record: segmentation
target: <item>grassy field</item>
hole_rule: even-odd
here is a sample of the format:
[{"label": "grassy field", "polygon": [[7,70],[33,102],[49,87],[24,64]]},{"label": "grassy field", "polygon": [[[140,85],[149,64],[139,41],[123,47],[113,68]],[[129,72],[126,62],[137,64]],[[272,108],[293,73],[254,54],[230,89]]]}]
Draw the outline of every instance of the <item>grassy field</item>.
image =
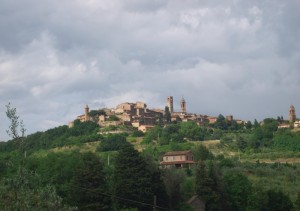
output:
[{"label": "grassy field", "polygon": [[[184,143],[180,143],[165,145],[161,146],[157,144],[142,144],[143,137],[128,137],[128,141],[133,144],[136,150],[140,151],[155,149],[159,154],[163,153],[167,151],[186,150],[191,149],[201,144],[208,148],[215,156],[220,155],[230,158],[236,158],[243,162],[256,162],[258,161],[268,163],[300,163],[300,152],[294,152],[284,151],[286,152],[278,151],[273,151],[269,149],[263,150],[260,152],[248,151],[244,153],[239,151],[235,151],[226,146],[222,145],[219,140],[197,141],[189,141]],[[80,146],[75,145],[60,147],[48,150],[40,150],[34,153],[35,156],[46,156],[49,152],[57,153],[62,152],[66,153],[78,150],[80,152],[96,152],[96,149],[100,142],[91,142],[78,145]]]}]

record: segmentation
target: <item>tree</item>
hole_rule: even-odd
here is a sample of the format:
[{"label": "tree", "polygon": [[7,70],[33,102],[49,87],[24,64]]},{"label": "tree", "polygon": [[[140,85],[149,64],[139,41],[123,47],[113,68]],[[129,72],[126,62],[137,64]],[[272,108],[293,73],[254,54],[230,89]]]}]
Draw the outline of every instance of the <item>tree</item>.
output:
[{"label": "tree", "polygon": [[247,210],[247,208],[249,204],[249,200],[252,193],[252,186],[250,182],[247,177],[242,174],[238,172],[230,172],[226,174],[225,174],[223,178],[223,182],[224,190],[225,193],[228,198],[228,201],[230,205],[232,211],[236,211]]},{"label": "tree", "polygon": [[297,196],[295,203],[295,209],[298,211],[300,210],[300,191],[299,193],[298,191]]},{"label": "tree", "polygon": [[72,196],[72,200],[74,200],[74,205],[78,206],[79,210],[111,210],[110,199],[109,192],[107,192],[107,187],[105,179],[105,175],[103,169],[103,165],[99,158],[90,152],[82,155],[82,160],[81,164],[77,167],[75,175],[71,186],[72,190],[71,192]]},{"label": "tree", "polygon": [[210,166],[209,171],[206,167],[205,163],[201,160],[198,164],[196,171],[196,192],[199,197],[204,200],[207,208],[207,210],[214,210],[218,208],[218,205],[217,207],[219,197],[216,191],[216,183],[215,176],[213,172],[212,166]]},{"label": "tree", "polygon": [[114,115],[110,115],[108,119],[108,121],[119,121],[120,119],[120,118]]},{"label": "tree", "polygon": [[147,155],[143,155],[144,160],[145,160],[147,165],[146,166],[149,171],[150,172],[152,181],[151,180],[152,185],[152,189],[153,195],[157,196],[156,197],[157,205],[161,207],[168,208],[169,208],[169,204],[170,200],[168,196],[167,192],[163,179],[163,175],[161,170],[157,164],[157,162],[153,160],[153,159],[152,155],[146,154]]},{"label": "tree", "polygon": [[98,148],[97,146],[97,151],[103,152],[108,151],[115,151],[119,150],[128,145],[130,145],[131,144],[127,142],[126,137],[123,136],[119,134],[113,134],[111,135],[110,135],[100,142]]},{"label": "tree", "polygon": [[255,118],[254,123],[254,128],[260,127],[259,126],[259,124],[257,120]]},{"label": "tree", "polygon": [[193,140],[204,140],[204,138],[205,134],[203,129],[196,124],[196,122],[192,121],[187,121],[189,122],[184,122],[180,123],[180,127],[179,131],[182,135],[184,137]]},{"label": "tree", "polygon": [[215,127],[222,130],[227,130],[227,125],[225,117],[221,114],[220,114],[217,119],[216,124],[215,122]]},{"label": "tree", "polygon": [[26,155],[23,156],[24,152],[24,146],[25,130],[24,125],[22,120],[20,121],[17,113],[16,108],[12,108],[10,102],[6,107],[7,109],[6,114],[10,121],[9,130],[6,131],[11,137],[19,143],[19,147],[20,161],[18,172],[10,178],[6,178],[1,181],[0,198],[0,208],[4,210],[71,210],[72,208],[64,206],[62,203],[62,199],[56,194],[55,188],[49,185],[45,187],[41,187],[39,182],[40,180],[38,174],[33,174],[27,170],[24,166]]},{"label": "tree", "polygon": [[151,174],[147,168],[147,165],[145,161],[140,155],[133,147],[132,145],[128,145],[121,149],[115,159],[114,182],[114,194],[118,209],[131,208],[137,208],[140,210],[149,210],[153,208],[148,207],[142,203],[153,204],[153,198]]},{"label": "tree", "polygon": [[152,143],[152,141],[156,141],[159,142],[162,135],[162,128],[159,126],[154,126],[156,127],[152,128],[148,131],[146,133],[143,139],[143,142],[146,143]]},{"label": "tree", "polygon": [[173,209],[175,210],[183,199],[182,196],[183,195],[181,185],[184,181],[186,176],[185,176],[184,172],[180,171],[174,171],[174,169],[165,169],[164,172],[164,181],[166,188],[168,194],[170,199],[170,204],[172,211]]},{"label": "tree", "polygon": [[167,124],[171,122],[171,114],[169,110],[169,108],[167,105],[165,108],[164,118]]},{"label": "tree", "polygon": [[268,210],[277,211],[291,211],[293,208],[293,204],[288,195],[284,194],[281,190],[276,191],[274,190],[268,190],[267,193],[268,201],[266,207],[268,207]]},{"label": "tree", "polygon": [[54,187],[50,185],[47,185],[43,187],[39,184],[40,182],[40,177],[36,174],[32,173],[23,168],[22,178],[20,174],[15,175],[10,178],[6,178],[1,181],[0,188],[0,209],[3,210],[31,210],[35,211],[46,210],[76,210],[66,205],[63,205],[62,200],[57,194]]},{"label": "tree", "polygon": [[211,159],[215,158],[214,157],[214,156],[205,146],[201,144],[196,147],[195,148],[193,151],[194,156],[196,161],[200,161],[199,160],[203,161]]},{"label": "tree", "polygon": [[247,121],[246,126],[245,124],[246,129],[251,129],[252,128],[252,124],[251,121]]},{"label": "tree", "polygon": [[163,145],[168,144],[171,142],[183,142],[183,138],[181,134],[179,132],[180,127],[179,124],[168,124],[162,129],[162,133],[160,138],[159,140],[159,144]]}]

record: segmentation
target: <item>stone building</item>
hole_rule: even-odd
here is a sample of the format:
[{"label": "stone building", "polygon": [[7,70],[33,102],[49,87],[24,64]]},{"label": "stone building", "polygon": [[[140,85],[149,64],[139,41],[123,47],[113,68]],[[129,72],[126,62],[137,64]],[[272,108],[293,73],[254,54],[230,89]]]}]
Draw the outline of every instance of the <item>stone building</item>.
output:
[{"label": "stone building", "polygon": [[182,98],[180,103],[181,113],[185,114],[186,112],[186,102],[184,98],[182,97]]},{"label": "stone building", "polygon": [[174,112],[173,107],[173,96],[169,96],[168,98],[167,96],[167,107],[169,108],[169,112],[172,114]]},{"label": "stone building", "polygon": [[292,105],[290,106],[289,115],[289,119],[290,123],[294,123],[296,119],[296,115],[294,106]]}]

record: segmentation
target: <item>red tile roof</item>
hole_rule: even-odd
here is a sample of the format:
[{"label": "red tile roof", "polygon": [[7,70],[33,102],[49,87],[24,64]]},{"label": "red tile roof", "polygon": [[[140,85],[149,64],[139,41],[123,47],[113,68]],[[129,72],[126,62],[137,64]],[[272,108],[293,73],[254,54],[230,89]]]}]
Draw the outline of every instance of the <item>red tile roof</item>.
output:
[{"label": "red tile roof", "polygon": [[163,155],[165,156],[169,156],[182,155],[186,155],[190,153],[191,153],[190,149],[189,151],[181,151],[167,152]]}]

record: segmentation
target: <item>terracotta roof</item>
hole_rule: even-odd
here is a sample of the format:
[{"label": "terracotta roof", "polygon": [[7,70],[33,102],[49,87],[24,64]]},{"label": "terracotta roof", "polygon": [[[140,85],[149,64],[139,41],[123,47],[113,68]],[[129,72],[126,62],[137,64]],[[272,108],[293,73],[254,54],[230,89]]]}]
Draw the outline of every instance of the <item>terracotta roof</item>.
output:
[{"label": "terracotta roof", "polygon": [[183,161],[163,161],[159,163],[163,165],[167,165],[182,164],[195,164],[196,162],[190,160],[187,160]]},{"label": "terracotta roof", "polygon": [[170,156],[181,155],[185,155],[191,153],[190,149],[189,151],[179,151],[167,152],[163,155],[166,156]]}]

